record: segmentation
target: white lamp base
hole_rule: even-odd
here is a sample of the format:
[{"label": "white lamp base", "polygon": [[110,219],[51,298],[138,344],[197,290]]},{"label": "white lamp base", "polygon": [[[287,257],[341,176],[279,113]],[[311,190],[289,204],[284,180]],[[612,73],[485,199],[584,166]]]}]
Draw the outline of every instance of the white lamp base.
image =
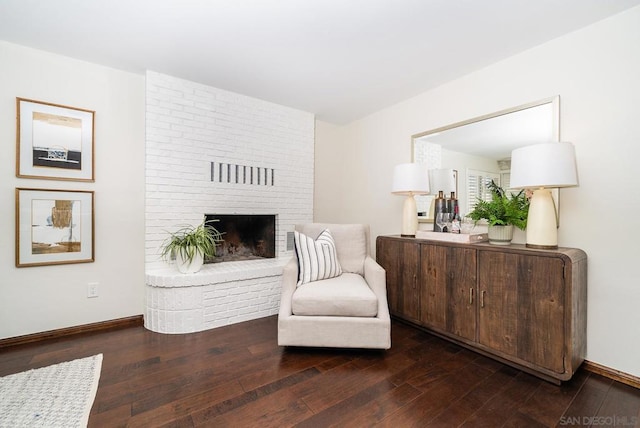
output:
[{"label": "white lamp base", "polygon": [[526,232],[526,247],[545,249],[558,249],[557,234],[557,221],[555,204],[551,195],[551,190],[542,188],[534,191],[531,201],[528,216]]},{"label": "white lamp base", "polygon": [[408,195],[404,202],[403,209],[403,215],[401,237],[415,237],[416,232],[418,228],[418,224],[417,209],[416,202],[413,195]]}]

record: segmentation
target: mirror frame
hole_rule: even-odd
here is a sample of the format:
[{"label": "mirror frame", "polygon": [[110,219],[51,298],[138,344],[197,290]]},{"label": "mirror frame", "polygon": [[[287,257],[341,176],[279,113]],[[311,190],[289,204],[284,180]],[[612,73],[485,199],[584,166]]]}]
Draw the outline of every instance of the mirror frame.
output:
[{"label": "mirror frame", "polygon": [[[419,133],[411,136],[411,162],[415,162],[415,140],[430,135],[472,124],[531,108],[548,104],[552,105],[552,137],[554,142],[560,142],[560,96],[556,95],[551,97],[505,109],[458,122]],[[552,194],[556,208],[556,223],[559,227],[559,194],[558,189],[552,189]],[[419,218],[419,222],[432,223],[434,218],[425,217]]]}]

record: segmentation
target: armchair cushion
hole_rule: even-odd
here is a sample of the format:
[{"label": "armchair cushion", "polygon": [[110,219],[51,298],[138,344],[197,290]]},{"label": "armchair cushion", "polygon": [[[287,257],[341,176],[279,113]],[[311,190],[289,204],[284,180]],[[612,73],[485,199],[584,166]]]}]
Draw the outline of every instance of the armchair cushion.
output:
[{"label": "armchair cushion", "polygon": [[341,276],[329,279],[304,284],[297,287],[292,296],[292,315],[320,316],[376,317],[378,310],[378,299],[363,277],[357,274],[349,273],[343,273]]},{"label": "armchair cushion", "polygon": [[312,238],[297,231],[294,232],[294,237],[295,249],[299,268],[297,286],[314,281],[332,278],[342,274],[342,270],[338,261],[335,243],[329,230],[325,228],[315,240]]}]

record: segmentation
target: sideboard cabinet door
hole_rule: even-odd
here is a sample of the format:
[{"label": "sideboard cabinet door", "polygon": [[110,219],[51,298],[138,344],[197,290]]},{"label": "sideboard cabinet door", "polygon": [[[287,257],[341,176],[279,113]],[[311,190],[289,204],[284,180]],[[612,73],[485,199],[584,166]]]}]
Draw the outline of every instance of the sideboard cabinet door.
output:
[{"label": "sideboard cabinet door", "polygon": [[480,251],[478,256],[479,322],[479,343],[487,347],[513,356],[517,356],[518,312],[517,278],[518,274],[518,255],[513,253]]},{"label": "sideboard cabinet door", "polygon": [[422,283],[421,306],[421,320],[423,325],[472,341],[476,340],[476,249],[447,246],[421,244],[421,273]]},{"label": "sideboard cabinet door", "polygon": [[518,262],[518,318],[519,322],[518,331],[518,358],[529,362],[536,366],[545,368],[558,373],[565,373],[565,345],[565,285],[563,276],[564,264],[562,259],[536,256],[520,256]]},{"label": "sideboard cabinet door", "polygon": [[376,255],[377,261],[386,271],[386,282],[389,307],[391,314],[413,322],[419,322],[420,316],[420,282],[419,278],[420,254],[420,245],[412,241],[406,241],[387,239],[377,239]]},{"label": "sideboard cabinet door", "polygon": [[557,373],[564,373],[565,342],[564,325],[565,316],[564,307],[565,286],[563,277],[564,261],[559,258],[501,252],[479,251],[479,289],[480,299],[479,322],[479,342],[489,348],[517,358],[537,367],[541,367]]}]

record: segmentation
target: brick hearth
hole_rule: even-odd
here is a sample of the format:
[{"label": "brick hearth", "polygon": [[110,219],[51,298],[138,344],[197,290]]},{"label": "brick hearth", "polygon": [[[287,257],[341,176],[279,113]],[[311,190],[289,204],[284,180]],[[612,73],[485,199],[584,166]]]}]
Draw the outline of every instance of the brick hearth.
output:
[{"label": "brick hearth", "polygon": [[200,272],[193,274],[181,274],[172,266],[149,271],[146,276],[145,327],[153,331],[164,333],[189,333],[272,315],[278,312],[280,293],[280,279],[283,267],[289,258],[228,262],[204,265]]}]

